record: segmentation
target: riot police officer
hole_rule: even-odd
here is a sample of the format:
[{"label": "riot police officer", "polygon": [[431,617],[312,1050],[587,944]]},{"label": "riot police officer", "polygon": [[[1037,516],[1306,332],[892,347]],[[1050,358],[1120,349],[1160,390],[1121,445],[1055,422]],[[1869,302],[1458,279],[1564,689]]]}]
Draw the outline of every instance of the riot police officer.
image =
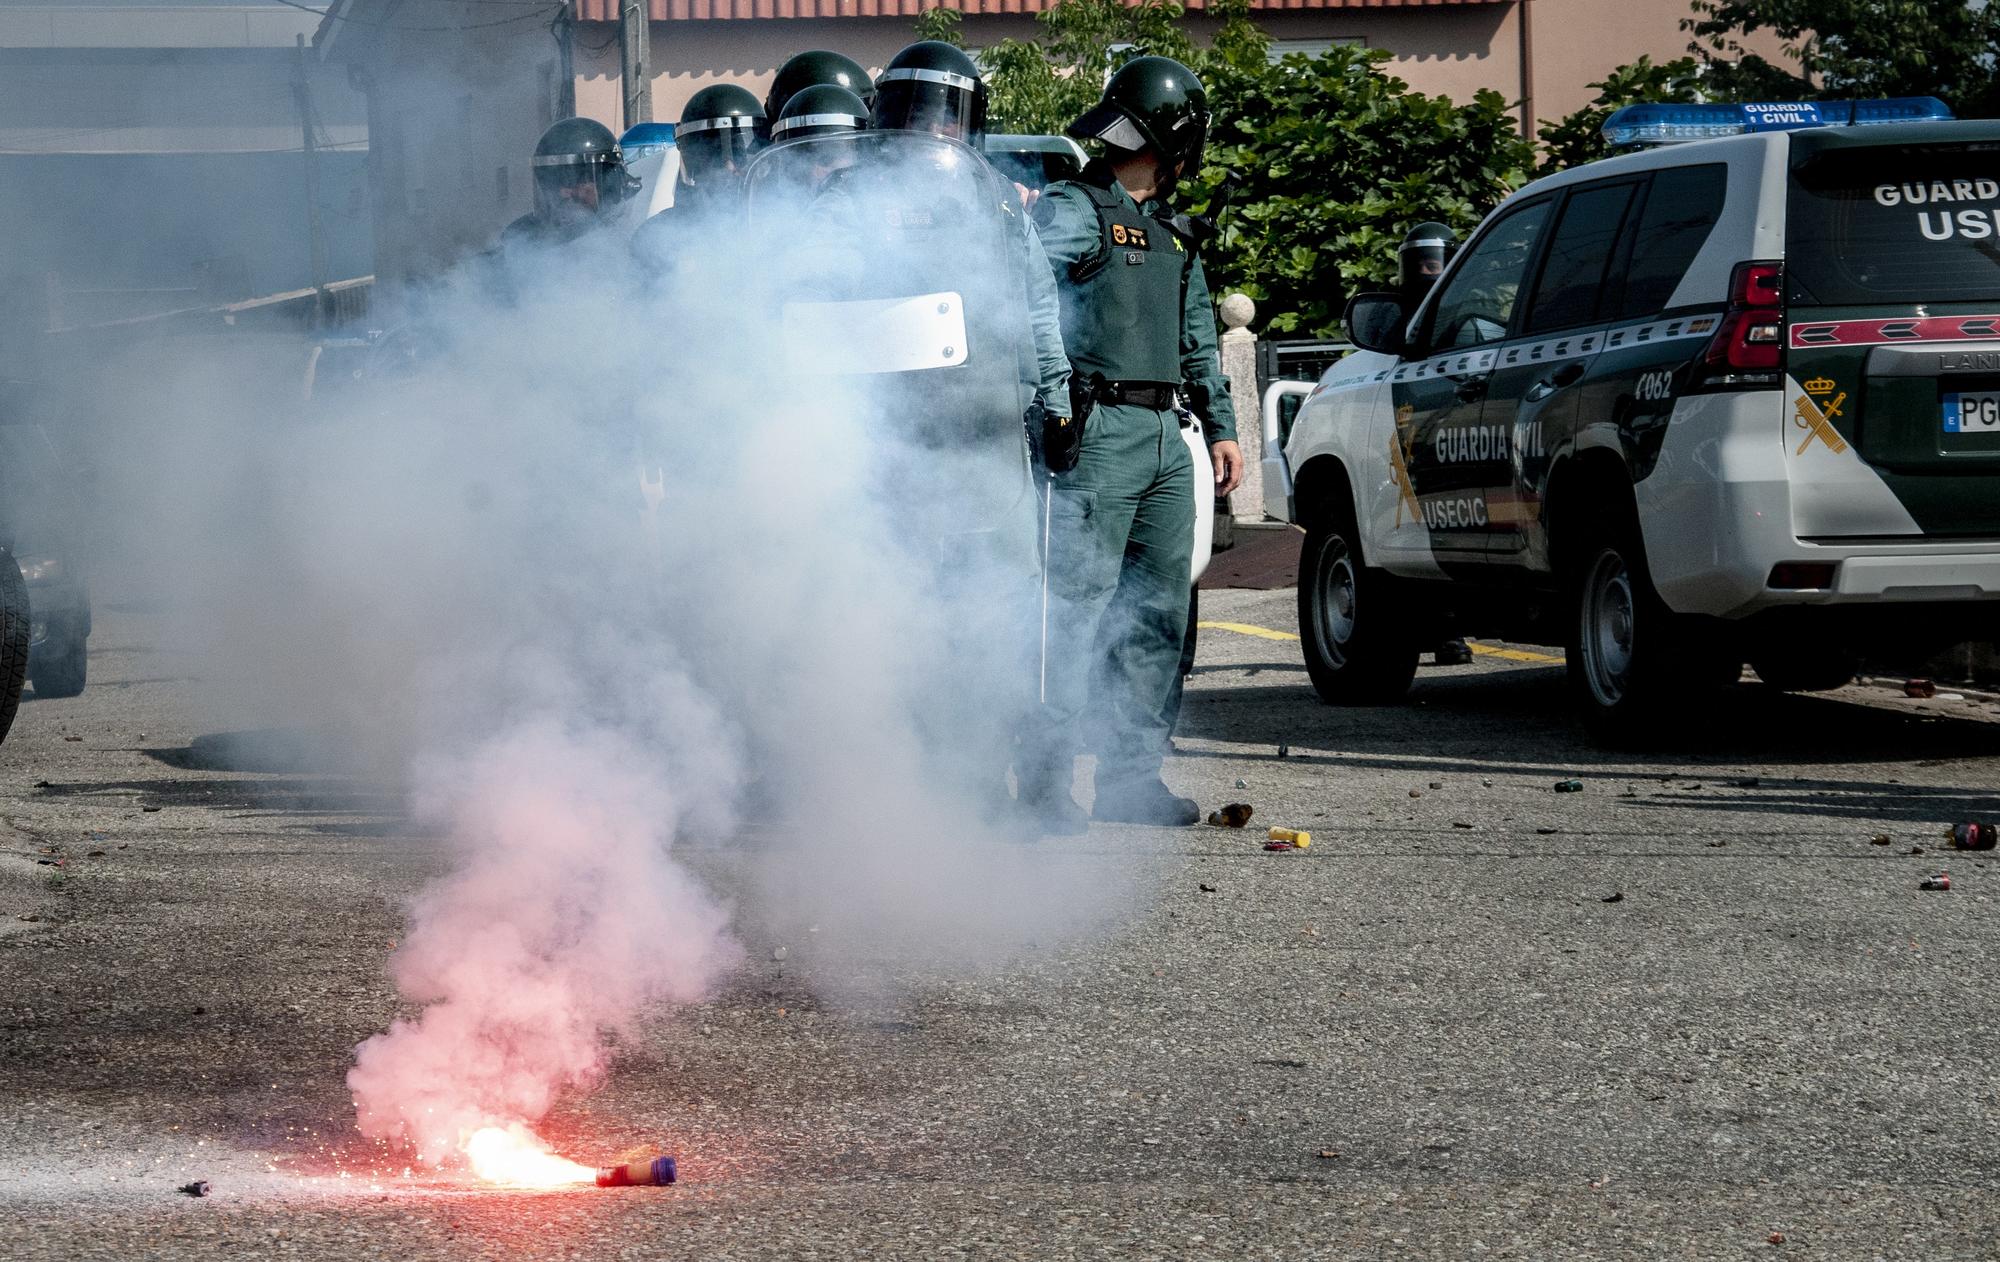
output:
[{"label": "riot police officer", "polygon": [[[1242,468],[1226,380],[1220,373],[1210,296],[1196,248],[1200,237],[1171,212],[1175,182],[1198,168],[1209,120],[1204,90],[1193,72],[1171,59],[1147,56],[1124,65],[1107,83],[1100,103],[1069,126],[1069,135],[1106,146],[1077,179],[1052,185],[1037,202],[1034,215],[1060,291],[1064,345],[1092,403],[1077,465],[1055,476],[1049,577],[1054,628],[1046,703],[1018,769],[1024,800],[1034,803],[1050,831],[1080,831],[1084,821],[1069,792],[1076,727],[1096,664],[1100,694],[1089,700],[1102,727],[1093,815],[1102,820],[1182,826],[1199,821],[1197,804],[1170,791],[1159,778],[1177,707],[1178,669],[1187,625],[1195,494],[1224,495],[1240,481]],[[1198,487],[1174,405],[1178,393],[1206,403],[1215,485]]]},{"label": "riot police officer", "polygon": [[961,49],[941,41],[930,40],[909,44],[894,56],[877,81],[873,112],[875,127],[922,132],[957,140],[978,149],[983,140],[988,94],[973,59]]},{"label": "riot police officer", "polygon": [[695,205],[734,193],[740,185],[742,171],[751,156],[769,142],[769,121],[763,108],[748,90],[736,84],[717,84],[703,89],[688,100],[676,129],[675,142],[681,153],[676,204],[686,197]]},{"label": "riot police officer", "polygon": [[825,50],[809,50],[793,55],[779,68],[768,91],[764,104],[765,116],[776,121],[793,95],[813,85],[829,84],[847,89],[862,100],[865,109],[871,107],[875,98],[875,87],[867,72],[855,61],[841,54]]},{"label": "riot police officer", "polygon": [[739,200],[743,167],[770,139],[766,116],[753,94],[736,84],[717,84],[703,89],[688,100],[674,134],[680,161],[674,205],[648,218],[633,236],[633,251],[644,265],[662,277],[690,250],[697,249],[696,240],[715,228],[714,220],[735,206]]},{"label": "riot police officer", "polygon": [[1398,292],[1408,301],[1410,311],[1425,297],[1440,275],[1456,244],[1455,235],[1447,225],[1428,220],[1411,227],[1398,249]]},{"label": "riot police officer", "polygon": [[[878,79],[871,121],[876,129],[920,132],[956,140],[979,152],[984,140],[988,93],[973,58],[952,44],[933,40],[909,44],[893,57]],[[1010,207],[1010,222],[1015,226],[1026,279],[1028,312],[1034,336],[1039,383],[1034,425],[1045,432],[1032,432],[1030,440],[1046,448],[1071,434],[1070,363],[1063,349],[1058,299],[1049,262],[1030,218]],[[996,184],[1010,184],[995,170]]]},{"label": "riot police officer", "polygon": [[573,117],[557,121],[542,134],[531,159],[535,199],[534,210],[512,222],[500,237],[502,247],[528,241],[543,242],[572,240],[605,220],[637,185],[626,168],[618,141],[608,128],[592,119]]},{"label": "riot police officer", "polygon": [[791,95],[771,130],[774,143],[792,143],[813,137],[865,130],[869,124],[868,106],[861,97],[845,87],[834,84],[815,84]]},{"label": "riot police officer", "polygon": [[[868,126],[868,108],[859,96],[845,87],[829,83],[809,85],[791,96],[772,128],[773,147],[788,147],[812,138],[864,131]],[[820,192],[836,173],[851,166],[857,157],[852,149],[829,146],[811,146],[797,165],[788,168],[788,180],[799,196],[810,197]]]}]

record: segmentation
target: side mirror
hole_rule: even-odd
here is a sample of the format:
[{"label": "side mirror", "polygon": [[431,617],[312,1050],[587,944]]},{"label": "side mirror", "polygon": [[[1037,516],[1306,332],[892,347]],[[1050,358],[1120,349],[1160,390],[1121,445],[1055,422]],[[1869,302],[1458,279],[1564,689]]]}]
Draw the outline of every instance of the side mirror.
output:
[{"label": "side mirror", "polygon": [[1344,320],[1349,340],[1362,349],[1388,354],[1400,354],[1405,346],[1404,330],[1410,314],[1400,295],[1386,292],[1364,292],[1354,296],[1347,305]]}]

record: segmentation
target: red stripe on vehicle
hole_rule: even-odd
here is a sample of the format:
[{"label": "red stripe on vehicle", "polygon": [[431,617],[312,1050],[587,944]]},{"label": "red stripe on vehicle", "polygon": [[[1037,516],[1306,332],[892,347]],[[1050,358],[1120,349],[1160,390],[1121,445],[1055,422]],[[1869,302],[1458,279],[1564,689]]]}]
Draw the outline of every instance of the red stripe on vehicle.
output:
[{"label": "red stripe on vehicle", "polygon": [[2000,314],[1979,315],[1830,321],[1800,321],[1790,325],[1789,346],[1794,349],[1810,349],[1814,347],[1966,341],[1971,340],[2000,340]]}]

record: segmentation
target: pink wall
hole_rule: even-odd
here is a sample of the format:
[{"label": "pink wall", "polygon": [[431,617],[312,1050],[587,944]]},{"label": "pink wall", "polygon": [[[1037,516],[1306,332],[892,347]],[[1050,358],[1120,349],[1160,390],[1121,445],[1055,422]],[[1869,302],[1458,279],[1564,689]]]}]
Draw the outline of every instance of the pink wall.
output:
[{"label": "pink wall", "polygon": [[[1280,39],[1355,38],[1395,54],[1389,70],[1419,92],[1464,100],[1483,87],[1497,90],[1512,103],[1521,96],[1519,3],[1440,8],[1297,11],[1267,14],[1259,21]],[[800,49],[826,47],[849,54],[874,71],[914,36],[903,19],[653,22],[654,117],[671,122],[694,91],[715,82],[739,82],[761,96],[778,64]],[[1686,0],[1530,0],[1536,116],[1555,119],[1587,103],[1594,92],[1586,85],[1644,53],[1657,61],[1685,55],[1689,38],[1677,25],[1689,12]],[[586,23],[577,28],[578,109],[616,126],[621,122],[618,47],[614,23]],[[1037,25],[1029,17],[972,17],[963,24],[965,41],[975,47],[1033,35]],[[1776,40],[1752,41],[1765,56],[1778,56]]]}]

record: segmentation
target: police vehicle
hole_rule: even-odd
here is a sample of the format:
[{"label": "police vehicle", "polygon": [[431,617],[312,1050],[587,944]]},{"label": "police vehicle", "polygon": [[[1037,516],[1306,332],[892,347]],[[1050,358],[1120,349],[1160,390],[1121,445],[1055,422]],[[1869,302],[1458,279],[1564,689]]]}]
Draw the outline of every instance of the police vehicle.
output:
[{"label": "police vehicle", "polygon": [[1028,189],[1038,191],[1058,181],[1074,178],[1086,166],[1087,156],[1078,142],[1067,136],[988,133],[983,139],[981,148],[986,157],[1003,176]]},{"label": "police vehicle", "polygon": [[1300,630],[1314,686],[1331,703],[1386,703],[1405,693],[1421,649],[1451,635],[1498,636],[1565,648],[1572,694],[1588,727],[1602,739],[1641,738],[1748,661],[1767,684],[1791,690],[1839,686],[1866,653],[1910,655],[1991,636],[2000,600],[2000,122],[1955,121],[1938,100],[1627,107],[1606,120],[1607,139],[1631,151],[1527,185],[1492,213],[1414,311],[1392,294],[1359,294],[1346,313],[1357,351],[1321,375],[1281,446],[1266,407],[1268,512],[1306,528],[1299,583]]},{"label": "police vehicle", "polygon": [[638,183],[638,196],[630,198],[625,217],[633,228],[674,205],[681,158],[675,139],[675,124],[661,122],[642,122],[629,127],[620,139],[620,148],[628,171]]}]

